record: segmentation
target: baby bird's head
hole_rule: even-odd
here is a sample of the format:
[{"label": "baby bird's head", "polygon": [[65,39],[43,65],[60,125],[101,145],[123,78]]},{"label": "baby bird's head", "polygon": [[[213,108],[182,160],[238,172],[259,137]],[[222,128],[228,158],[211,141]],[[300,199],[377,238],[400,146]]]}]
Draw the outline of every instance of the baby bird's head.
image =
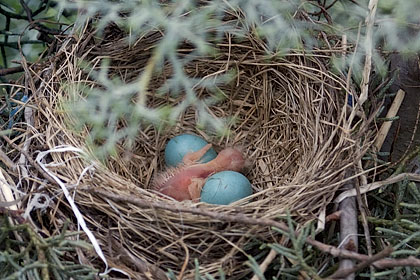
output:
[{"label": "baby bird's head", "polygon": [[217,159],[219,166],[223,166],[223,169],[228,170],[236,171],[238,172],[242,170],[244,168],[245,164],[245,160],[242,153],[238,149],[232,148],[226,148],[219,153],[216,159]]}]

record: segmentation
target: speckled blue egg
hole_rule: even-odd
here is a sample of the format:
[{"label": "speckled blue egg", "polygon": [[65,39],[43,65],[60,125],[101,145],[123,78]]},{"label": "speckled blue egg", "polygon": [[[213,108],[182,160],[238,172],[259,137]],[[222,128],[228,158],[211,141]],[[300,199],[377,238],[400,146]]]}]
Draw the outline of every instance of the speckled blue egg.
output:
[{"label": "speckled blue egg", "polygon": [[[182,160],[186,153],[195,152],[199,150],[208,144],[204,139],[198,136],[190,134],[181,134],[171,139],[166,146],[165,151],[165,162],[167,166],[173,167],[179,165],[182,161]],[[212,147],[201,159],[199,162],[204,163],[216,158],[217,154],[215,150]]]},{"label": "speckled blue egg", "polygon": [[214,174],[208,178],[205,184],[202,189],[201,196],[201,201],[206,203],[222,205],[227,205],[235,201],[239,200],[252,194],[252,189],[251,185],[249,181],[245,176],[238,172],[232,171],[223,171]]}]

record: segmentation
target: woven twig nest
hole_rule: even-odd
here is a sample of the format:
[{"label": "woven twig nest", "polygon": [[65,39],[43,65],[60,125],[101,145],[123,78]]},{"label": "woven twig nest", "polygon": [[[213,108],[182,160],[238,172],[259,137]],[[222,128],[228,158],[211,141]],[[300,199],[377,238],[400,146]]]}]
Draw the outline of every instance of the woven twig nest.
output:
[{"label": "woven twig nest", "polygon": [[[246,244],[253,240],[270,243],[278,241],[279,233],[267,226],[245,224],[222,218],[233,214],[245,218],[264,218],[277,219],[288,211],[302,224],[320,218],[342,184],[347,169],[352,168],[365,149],[367,140],[360,140],[349,124],[345,81],[327,70],[328,55],[337,50],[319,50],[310,55],[294,52],[284,56],[267,56],[263,42],[251,37],[236,42],[229,40],[213,45],[218,51],[216,57],[195,57],[185,68],[186,74],[197,77],[206,77],[224,69],[234,69],[236,77],[229,84],[220,87],[227,96],[224,100],[207,108],[209,113],[221,118],[234,117],[229,136],[219,137],[196,127],[196,110],[188,108],[174,127],[160,131],[152,125],[143,126],[129,152],[122,142],[116,154],[101,164],[72,151],[58,152],[53,149],[64,144],[87,150],[85,143],[89,128],[77,133],[72,129],[73,117],[63,110],[62,104],[69,99],[68,84],[76,85],[89,83],[89,75],[81,68],[80,59],[84,58],[97,68],[104,57],[111,61],[109,74],[129,83],[140,74],[151,55],[153,46],[160,37],[158,33],[145,37],[130,46],[119,36],[109,36],[98,45],[94,37],[86,32],[78,37],[68,38],[55,57],[35,71],[26,71],[33,94],[32,103],[36,108],[32,150],[50,150],[48,160],[50,172],[69,187],[81,212],[102,248],[111,266],[116,267],[135,277],[140,272],[162,278],[162,271],[171,270],[187,279],[192,278],[195,268],[194,259],[198,260],[200,272],[216,275],[221,267],[230,279],[239,279],[250,273],[250,268],[243,263],[247,260]],[[219,151],[226,146],[240,145],[250,165],[245,174],[253,185],[254,195],[230,206],[217,206],[201,203],[177,202],[158,196],[151,188],[152,176],[164,168],[163,151],[168,139],[182,133],[192,133],[202,136]],[[66,201],[59,186],[52,183],[48,189],[56,198],[53,211],[46,212],[59,230],[65,218],[73,217],[73,211]],[[169,67],[151,80],[148,99],[150,107],[177,104],[184,97],[173,98],[168,95],[158,95],[153,92],[172,74]],[[202,210],[219,214],[213,216],[196,214]],[[144,204],[128,200],[124,201],[124,197],[137,199]],[[359,128],[367,122],[362,118],[358,124]],[[207,93],[198,91],[199,98]],[[183,211],[189,208],[195,211]]]}]

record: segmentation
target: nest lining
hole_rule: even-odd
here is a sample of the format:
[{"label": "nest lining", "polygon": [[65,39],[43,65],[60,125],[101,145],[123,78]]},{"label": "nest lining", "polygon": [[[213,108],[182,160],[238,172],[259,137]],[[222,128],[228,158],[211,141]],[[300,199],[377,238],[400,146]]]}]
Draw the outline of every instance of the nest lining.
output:
[{"label": "nest lining", "polygon": [[[232,133],[228,136],[218,137],[197,128],[197,111],[189,107],[181,116],[175,127],[161,131],[151,125],[142,127],[133,146],[128,151],[122,143],[118,148],[118,154],[109,159],[104,165],[98,164],[94,172],[81,176],[83,170],[92,163],[88,160],[70,153],[51,153],[51,162],[57,164],[52,171],[68,184],[79,184],[75,191],[75,199],[98,240],[102,242],[102,248],[110,263],[135,277],[138,272],[152,271],[157,278],[162,277],[162,270],[171,269],[189,279],[194,273],[194,257],[199,260],[201,273],[216,275],[221,266],[230,279],[240,279],[251,271],[243,263],[246,258],[245,245],[255,239],[265,242],[275,242],[279,235],[270,228],[229,223],[203,216],[183,212],[141,207],[128,203],[115,202],[88,191],[93,188],[117,195],[128,195],[151,201],[162,201],[176,208],[178,203],[161,198],[152,191],[150,184],[155,173],[164,169],[163,152],[165,145],[170,138],[181,133],[194,133],[203,137],[219,151],[224,147],[241,145],[251,166],[245,173],[255,189],[252,196],[230,206],[214,206],[201,203],[182,202],[183,205],[207,209],[228,215],[238,213],[251,217],[277,218],[289,209],[302,224],[317,218],[334,196],[344,179],[346,169],[351,168],[369,144],[363,143],[349,133],[345,109],[345,82],[327,70],[328,61],[323,51],[310,56],[299,53],[292,53],[282,58],[274,56],[267,59],[263,42],[250,36],[245,40],[233,44],[229,41],[217,44],[218,57],[197,57],[185,67],[185,72],[194,77],[205,77],[224,69],[235,69],[237,74],[233,82],[220,87],[226,94],[226,99],[207,108],[210,113],[221,118],[235,117],[230,127]],[[94,37],[85,32],[75,41],[71,38],[44,68],[40,76],[33,72],[29,73],[35,84],[43,84],[38,89],[33,88],[37,136],[32,141],[51,149],[62,144],[84,148],[89,129],[78,132],[73,131],[70,124],[75,120],[62,110],[62,102],[70,99],[63,84],[96,86],[81,68],[78,62],[82,56],[98,68],[103,57],[111,59],[110,76],[116,75],[122,80],[128,82],[137,77],[147,63],[154,45],[161,35],[155,34],[143,38],[133,46],[127,46],[126,40],[116,37],[97,45]],[[57,221],[72,216],[71,210],[62,199],[59,188],[52,185],[48,190],[59,197],[55,207],[61,211],[50,212],[50,219]],[[179,103],[183,97],[151,94],[147,103],[152,107]],[[151,80],[149,88],[152,93],[171,75],[171,67],[167,67]],[[198,96],[202,97],[209,93],[198,90]]]}]

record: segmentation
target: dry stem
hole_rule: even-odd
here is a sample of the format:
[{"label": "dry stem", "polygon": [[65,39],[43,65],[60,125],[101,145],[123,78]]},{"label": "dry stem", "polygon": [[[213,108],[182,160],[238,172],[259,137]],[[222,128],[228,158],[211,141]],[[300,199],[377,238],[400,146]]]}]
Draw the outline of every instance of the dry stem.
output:
[{"label": "dry stem", "polygon": [[341,269],[337,271],[332,275],[328,278],[336,279],[340,279],[345,278],[354,273],[363,269],[368,266],[369,266],[377,261],[389,256],[393,251],[393,247],[387,247],[382,251],[366,260],[351,268],[347,269]]},{"label": "dry stem", "polygon": [[[267,268],[275,258],[277,256],[277,252],[273,249],[271,249],[269,253],[264,260],[260,265],[260,271],[261,271],[263,275]],[[256,274],[250,279],[253,280],[259,280],[259,278]]]}]

